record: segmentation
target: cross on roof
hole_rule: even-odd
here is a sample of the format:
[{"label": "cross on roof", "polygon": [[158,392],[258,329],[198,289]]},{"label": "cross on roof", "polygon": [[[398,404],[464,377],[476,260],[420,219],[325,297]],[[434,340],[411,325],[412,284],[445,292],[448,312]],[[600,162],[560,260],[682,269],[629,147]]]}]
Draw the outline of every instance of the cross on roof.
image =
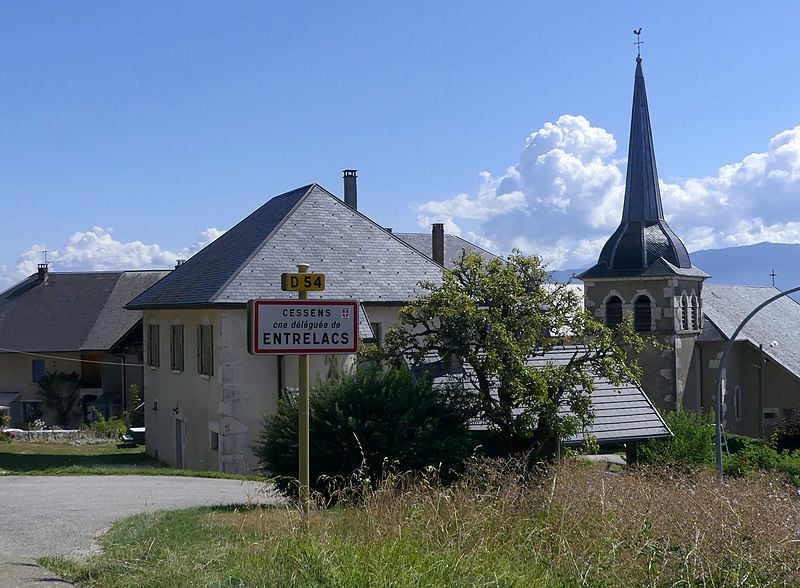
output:
[{"label": "cross on roof", "polygon": [[640,57],[640,46],[643,42],[640,40],[640,36],[642,29],[640,26],[638,30],[634,30],[633,32],[637,37],[637,41],[633,43],[637,46],[637,56]]}]

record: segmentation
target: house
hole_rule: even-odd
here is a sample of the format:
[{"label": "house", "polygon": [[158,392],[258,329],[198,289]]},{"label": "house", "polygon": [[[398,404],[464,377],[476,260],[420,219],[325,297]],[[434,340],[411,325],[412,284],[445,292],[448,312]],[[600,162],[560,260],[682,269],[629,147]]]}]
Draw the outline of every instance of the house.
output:
[{"label": "house", "polygon": [[[298,385],[298,356],[254,356],[247,353],[248,322],[247,302],[252,299],[287,299],[293,296],[281,290],[281,273],[297,271],[297,264],[310,263],[310,271],[325,274],[325,292],[309,292],[309,299],[356,299],[360,305],[360,338],[379,341],[385,329],[397,324],[397,312],[404,303],[422,293],[418,281],[440,282],[442,266],[357,211],[355,172],[348,169],[345,173],[345,197],[344,202],[314,183],[276,196],[128,304],[127,308],[144,312],[146,363],[144,379],[148,391],[145,415],[148,453],[173,466],[240,473],[253,470],[259,464],[251,449],[261,429],[264,412],[273,411],[282,392]],[[351,356],[311,356],[312,379],[326,377],[336,364],[352,362]]]},{"label": "house", "polygon": [[[637,57],[625,194],[620,225],[603,247],[596,264],[578,276],[584,283],[586,308],[611,328],[630,315],[637,331],[656,339],[661,346],[642,353],[638,359],[644,371],[642,386],[655,405],[665,411],[680,407],[694,411],[713,411],[716,405],[716,379],[723,348],[743,319],[761,303],[779,292],[773,288],[705,284],[708,275],[693,265],[684,244],[665,219],[659,186],[641,57]],[[778,421],[800,413],[800,363],[797,352],[800,334],[800,305],[787,297],[765,308],[742,332],[727,366],[727,383],[722,416],[726,430],[756,436],[767,435]]]},{"label": "house", "polygon": [[465,252],[474,253],[488,261],[498,256],[458,236],[444,233],[444,223],[433,223],[431,233],[394,233],[402,240],[424,254],[429,256],[435,261],[448,269],[452,269]]},{"label": "house", "polygon": [[108,416],[121,413],[129,385],[143,386],[141,311],[124,310],[125,303],[165,276],[167,271],[83,272],[69,273],[50,272],[48,264],[39,264],[38,272],[0,294],[0,406],[11,418],[11,427],[20,427],[40,417],[48,424],[54,423],[54,415],[44,409],[38,383],[47,372],[76,373],[80,379],[80,408],[83,414],[76,414],[72,426],[92,419],[95,408]]}]

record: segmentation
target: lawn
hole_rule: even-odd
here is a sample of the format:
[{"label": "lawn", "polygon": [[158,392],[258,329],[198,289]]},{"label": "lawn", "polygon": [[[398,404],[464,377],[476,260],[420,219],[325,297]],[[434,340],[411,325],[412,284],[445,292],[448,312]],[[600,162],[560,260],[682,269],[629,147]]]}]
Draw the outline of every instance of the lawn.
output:
[{"label": "lawn", "polygon": [[721,486],[711,472],[632,469],[613,474],[595,466],[571,462],[531,475],[515,465],[493,462],[476,467],[455,485],[444,487],[435,480],[399,475],[365,496],[344,496],[338,506],[313,510],[308,532],[295,508],[207,508],[143,514],[118,522],[101,540],[104,551],[86,560],[46,559],[42,563],[81,586],[123,587],[218,586],[376,587],[466,586],[544,587],[579,586],[796,586],[800,584],[800,505],[795,487],[781,485],[773,479],[731,479]]},{"label": "lawn", "polygon": [[12,441],[8,443],[0,443],[0,475],[104,475],[119,474],[172,475],[264,480],[259,478],[231,475],[214,472],[200,472],[170,468],[145,453],[144,446],[112,440],[107,441],[92,438],[70,442],[40,442]]}]

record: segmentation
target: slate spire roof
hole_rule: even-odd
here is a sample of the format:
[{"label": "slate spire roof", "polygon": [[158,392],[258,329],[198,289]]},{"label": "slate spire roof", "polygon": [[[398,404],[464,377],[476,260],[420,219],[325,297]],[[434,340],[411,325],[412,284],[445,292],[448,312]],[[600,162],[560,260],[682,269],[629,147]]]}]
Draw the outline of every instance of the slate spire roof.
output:
[{"label": "slate spire roof", "polygon": [[642,58],[637,56],[625,191],[622,219],[619,226],[603,247],[597,264],[582,274],[579,278],[592,278],[652,275],[688,275],[698,277],[708,277],[692,266],[686,247],[665,221],[660,193],[645,84],[642,68]]},{"label": "slate spire roof", "polygon": [[291,297],[279,287],[282,272],[297,272],[297,263],[309,263],[311,272],[326,274],[326,291],[309,294],[309,298],[350,298],[375,304],[403,303],[421,292],[418,281],[440,282],[442,270],[441,266],[316,184],[311,184],[274,197],[127,305],[130,309],[183,308],[218,306],[244,306],[248,300],[261,298],[278,299]]}]

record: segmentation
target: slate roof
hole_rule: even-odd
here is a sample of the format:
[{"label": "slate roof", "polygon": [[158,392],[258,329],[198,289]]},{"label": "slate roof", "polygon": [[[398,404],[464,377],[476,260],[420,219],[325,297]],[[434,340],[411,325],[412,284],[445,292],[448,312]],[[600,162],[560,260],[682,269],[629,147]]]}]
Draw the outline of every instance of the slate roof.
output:
[{"label": "slate roof", "polygon": [[596,265],[577,277],[582,279],[650,275],[679,275],[699,277],[708,277],[693,267],[686,247],[666,222],[663,213],[646,91],[641,62],[641,57],[637,57],[627,167],[626,183],[622,218],[619,226],[603,247]]},{"label": "slate roof", "polygon": [[141,312],[124,309],[124,304],[166,275],[168,271],[50,273],[46,282],[40,283],[36,273],[0,294],[0,352],[17,351],[34,352],[97,351],[109,349],[133,328],[141,318]]},{"label": "slate roof", "polygon": [[222,305],[240,306],[256,298],[278,299],[288,297],[280,288],[280,273],[297,272],[297,263],[309,263],[312,271],[326,274],[326,291],[309,293],[309,298],[352,298],[369,303],[402,303],[422,292],[418,285],[419,280],[440,282],[442,267],[316,184],[312,184],[275,197],[174,270],[171,274],[129,303],[127,308],[177,308]]},{"label": "slate roof", "polygon": [[[595,380],[595,388],[591,394],[592,406],[595,416],[593,423],[584,431],[561,442],[567,445],[581,444],[585,436],[593,436],[602,444],[613,444],[637,441],[652,438],[670,437],[672,434],[662,417],[641,388],[634,383],[616,386],[597,376]],[[549,363],[556,365],[566,365],[575,352],[580,353],[580,348],[575,346],[565,346],[550,350],[544,354],[529,358],[527,365],[542,367]],[[434,382],[449,383],[456,381],[470,388],[471,384],[466,374],[471,369],[467,365],[464,374],[445,374],[440,362],[433,361],[433,373],[438,376]],[[485,423],[474,423],[474,428],[481,429],[486,427]],[[562,406],[561,414],[569,414],[569,409]]]},{"label": "slate roof", "polygon": [[[737,340],[746,340],[755,346],[762,345],[765,354],[774,361],[780,364],[796,376],[800,378],[800,304],[788,297],[784,296],[766,306],[753,317],[739,334]],[[703,286],[702,295],[703,312],[706,318],[699,340],[729,340],[744,318],[760,304],[781,292],[777,288],[769,287],[729,285],[708,283]]]},{"label": "slate roof", "polygon": [[[489,261],[498,256],[458,236],[450,234],[444,234],[444,264],[446,268],[451,269],[455,266],[455,262],[460,259],[464,250],[480,255],[484,260]],[[432,235],[429,233],[395,233],[395,235],[414,248],[427,256],[432,257]]]}]

